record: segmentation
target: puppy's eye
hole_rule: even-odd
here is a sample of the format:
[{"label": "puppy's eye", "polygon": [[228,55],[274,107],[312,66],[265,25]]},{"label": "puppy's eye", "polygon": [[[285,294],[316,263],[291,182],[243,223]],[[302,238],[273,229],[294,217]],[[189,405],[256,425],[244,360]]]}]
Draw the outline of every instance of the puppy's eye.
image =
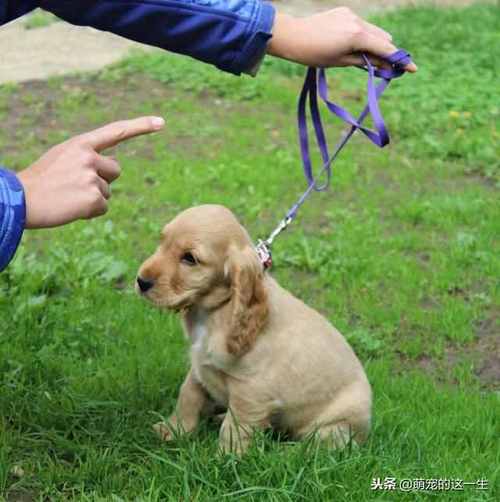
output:
[{"label": "puppy's eye", "polygon": [[197,262],[195,258],[192,253],[188,252],[187,252],[183,254],[181,258],[181,262],[189,266],[192,266],[197,265]]}]

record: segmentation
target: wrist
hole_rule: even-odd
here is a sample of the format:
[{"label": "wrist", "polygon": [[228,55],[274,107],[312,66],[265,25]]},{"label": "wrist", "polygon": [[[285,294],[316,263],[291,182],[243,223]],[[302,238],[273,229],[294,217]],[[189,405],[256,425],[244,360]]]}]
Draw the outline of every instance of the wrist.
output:
[{"label": "wrist", "polygon": [[300,44],[301,35],[300,34],[301,19],[287,14],[276,12],[272,35],[267,48],[267,53],[276,57],[293,61],[298,61],[297,52],[297,48]]}]

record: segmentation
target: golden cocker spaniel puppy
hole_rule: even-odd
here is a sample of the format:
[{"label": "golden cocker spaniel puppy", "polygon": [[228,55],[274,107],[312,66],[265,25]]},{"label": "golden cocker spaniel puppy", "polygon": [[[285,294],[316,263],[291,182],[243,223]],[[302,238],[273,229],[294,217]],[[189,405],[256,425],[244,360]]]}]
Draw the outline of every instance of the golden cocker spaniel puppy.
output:
[{"label": "golden cocker spaniel puppy", "polygon": [[167,423],[156,424],[155,429],[164,440],[172,439],[176,433],[188,433],[196,427],[202,414],[211,412],[216,404],[227,409],[220,431],[220,446],[226,451],[244,452],[255,429],[274,427],[299,438],[314,434],[335,447],[343,447],[350,440],[361,443],[369,433],[371,412],[371,389],[362,366],[343,336],[321,315],[285,290],[263,269],[249,235],[229,210],[218,205],[206,205],[187,209],[165,226],[157,251],[141,265],[135,289],[158,307],[172,309],[181,314],[185,332],[191,343],[191,368],[181,388],[176,409]]}]

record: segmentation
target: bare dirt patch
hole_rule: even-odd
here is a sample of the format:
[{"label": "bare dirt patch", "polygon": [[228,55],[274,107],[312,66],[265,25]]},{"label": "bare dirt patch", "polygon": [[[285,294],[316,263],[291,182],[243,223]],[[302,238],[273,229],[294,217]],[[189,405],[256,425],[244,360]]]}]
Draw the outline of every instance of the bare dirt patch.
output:
[{"label": "bare dirt patch", "polygon": [[473,342],[465,346],[447,346],[442,357],[436,358],[424,354],[415,359],[408,358],[405,354],[399,353],[399,360],[402,368],[417,368],[433,376],[437,382],[451,384],[460,383],[450,376],[457,365],[464,362],[470,362],[473,374],[477,378],[484,389],[491,390],[500,390],[500,358],[499,313],[494,311],[490,316],[477,323],[475,330],[476,337]]},{"label": "bare dirt patch", "polygon": [[[74,135],[88,131],[103,124],[96,122],[95,118],[81,113],[75,116],[75,127],[68,126],[67,119],[61,115],[60,101],[69,97],[73,100],[77,100],[84,111],[86,100],[90,100],[100,108],[109,110],[110,120],[127,118],[131,116],[130,96],[133,92],[135,102],[139,108],[142,103],[160,103],[172,98],[172,92],[160,82],[141,76],[141,85],[137,85],[134,79],[125,79],[112,84],[100,79],[98,75],[83,77],[68,77],[56,85],[43,81],[31,81],[19,84],[9,96],[5,104],[2,155],[16,157],[19,152],[19,145],[25,143],[28,136],[35,139],[40,154],[55,143],[54,131],[61,131],[61,136],[57,141],[62,141]],[[151,150],[145,151],[140,150],[139,154],[146,158],[152,158],[154,154]],[[124,145],[124,148],[138,147]],[[144,148],[151,148],[146,144]]]},{"label": "bare dirt patch", "polygon": [[[138,78],[131,76],[110,82],[99,73],[92,73],[81,76],[71,76],[52,82],[40,80],[18,83],[2,102],[0,92],[0,109],[4,124],[0,137],[2,144],[2,155],[8,159],[8,165],[14,169],[25,167],[17,164],[21,145],[34,154],[40,155],[49,148],[75,135],[86,132],[103,125],[102,119],[87,110],[106,110],[106,122],[142,115],[145,105],[151,109],[159,109],[166,103],[178,99],[178,94],[173,87],[141,74]],[[223,144],[223,139],[215,135],[200,142],[195,133],[175,131],[169,128],[163,133],[169,150],[187,158],[214,157]],[[214,92],[206,90],[189,98],[199,103],[199,109],[210,109],[210,115],[223,122],[228,113],[234,114],[236,109],[244,116],[255,112],[252,102],[236,101],[217,96]],[[155,152],[150,142],[137,140],[119,146],[120,155],[139,156],[148,160],[155,160]],[[280,117],[279,111],[273,105],[261,105],[273,111],[273,116]],[[282,140],[278,136],[275,140],[276,146]]]},{"label": "bare dirt patch", "polygon": [[91,29],[72,26],[66,23],[55,23],[48,26],[36,29],[26,30],[21,20],[0,29],[0,46],[2,50],[2,56],[0,60],[0,83],[13,82],[21,82],[71,73],[95,70],[112,63],[124,57],[136,44],[116,36]]},{"label": "bare dirt patch", "polygon": [[8,502],[32,502],[36,500],[37,500],[38,496],[37,494],[28,492],[12,490],[8,492],[6,500]]},{"label": "bare dirt patch", "polygon": [[497,313],[479,323],[476,330],[477,336],[477,341],[474,348],[478,362],[475,373],[482,382],[487,385],[496,388],[500,388],[500,349],[499,320],[500,316],[498,312]]}]

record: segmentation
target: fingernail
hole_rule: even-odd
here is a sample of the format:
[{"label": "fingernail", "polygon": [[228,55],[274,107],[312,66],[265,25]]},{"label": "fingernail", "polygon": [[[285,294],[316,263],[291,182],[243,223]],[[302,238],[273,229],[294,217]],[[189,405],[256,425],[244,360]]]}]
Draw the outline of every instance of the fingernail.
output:
[{"label": "fingernail", "polygon": [[153,126],[154,129],[157,130],[161,129],[165,125],[165,121],[163,118],[159,117],[152,117],[151,122]]}]

